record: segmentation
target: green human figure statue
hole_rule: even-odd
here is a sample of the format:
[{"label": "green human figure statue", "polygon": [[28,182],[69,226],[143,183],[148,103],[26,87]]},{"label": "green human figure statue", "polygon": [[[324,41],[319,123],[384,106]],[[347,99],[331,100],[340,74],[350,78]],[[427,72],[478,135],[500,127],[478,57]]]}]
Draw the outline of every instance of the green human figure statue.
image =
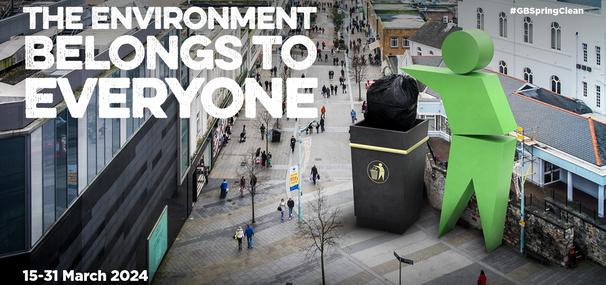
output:
[{"label": "green human figure statue", "polygon": [[506,135],[515,130],[517,125],[497,75],[493,73],[487,73],[476,70],[484,68],[492,59],[494,51],[493,43],[487,34],[480,30],[466,30],[452,33],[445,40],[442,47],[443,60],[448,68],[444,68],[415,65],[403,68],[404,71],[440,94],[448,118],[452,136],[448,168],[439,227],[440,237],[452,229],[468,204],[472,194],[476,194],[486,249],[490,252],[501,245],[516,147],[516,138]]}]

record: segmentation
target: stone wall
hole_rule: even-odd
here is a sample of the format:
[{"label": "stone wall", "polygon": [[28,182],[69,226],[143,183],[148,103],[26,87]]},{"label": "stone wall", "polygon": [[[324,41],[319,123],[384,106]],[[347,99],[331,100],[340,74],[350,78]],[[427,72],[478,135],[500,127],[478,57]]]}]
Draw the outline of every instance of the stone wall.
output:
[{"label": "stone wall", "polygon": [[[568,250],[573,247],[574,231],[574,227],[570,224],[557,219],[541,210],[527,207],[525,221],[525,251],[530,251],[532,255],[537,255],[552,263],[564,266]],[[518,250],[520,237],[520,227],[519,223],[520,217],[520,209],[514,203],[510,203],[508,207],[503,239],[504,243]]]},{"label": "stone wall", "polygon": [[606,232],[604,229],[600,229],[593,224],[584,222],[575,217],[575,221],[571,221],[575,226],[575,244],[579,245],[579,246],[587,256],[590,259],[603,266],[606,266]]},{"label": "stone wall", "polygon": [[585,254],[587,258],[594,261],[602,266],[606,266],[606,228],[597,224],[592,218],[582,213],[580,213],[571,207],[562,204],[549,199],[552,204],[560,214],[560,216],[574,227],[574,245]]},{"label": "stone wall", "polygon": [[444,169],[436,165],[430,155],[431,154],[427,154],[425,167],[424,178],[427,193],[427,197],[430,205],[437,210],[441,210],[442,200],[446,173],[446,169]]}]

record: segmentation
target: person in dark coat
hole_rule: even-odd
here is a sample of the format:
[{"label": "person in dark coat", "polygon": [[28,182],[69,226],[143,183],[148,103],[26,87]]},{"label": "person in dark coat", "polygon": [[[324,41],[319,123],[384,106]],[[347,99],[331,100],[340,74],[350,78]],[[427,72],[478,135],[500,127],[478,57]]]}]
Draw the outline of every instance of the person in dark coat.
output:
[{"label": "person in dark coat", "polygon": [[265,127],[263,123],[260,127],[261,139],[262,140],[264,140],[266,128]]},{"label": "person in dark coat", "polygon": [[313,167],[311,169],[311,173],[313,184],[316,185],[317,181],[319,178],[319,176],[317,168],[314,164]]},{"label": "person in dark coat", "polygon": [[266,166],[267,156],[266,152],[264,151],[262,151],[261,156],[261,164],[264,168]]},{"label": "person in dark coat", "polygon": [[322,116],[320,120],[320,123],[319,123],[321,131],[324,132],[325,132],[325,120],[323,116]]},{"label": "person in dark coat", "polygon": [[295,146],[296,144],[296,140],[294,136],[292,136],[290,141],[291,153],[294,153]]},{"label": "person in dark coat", "polygon": [[292,215],[293,209],[295,205],[294,200],[291,199],[293,198],[289,198],[287,202],[287,204],[289,211],[289,220],[292,219]]},{"label": "person in dark coat", "polygon": [[254,195],[256,190],[257,178],[254,174],[251,174],[250,181],[251,190],[251,194]]}]

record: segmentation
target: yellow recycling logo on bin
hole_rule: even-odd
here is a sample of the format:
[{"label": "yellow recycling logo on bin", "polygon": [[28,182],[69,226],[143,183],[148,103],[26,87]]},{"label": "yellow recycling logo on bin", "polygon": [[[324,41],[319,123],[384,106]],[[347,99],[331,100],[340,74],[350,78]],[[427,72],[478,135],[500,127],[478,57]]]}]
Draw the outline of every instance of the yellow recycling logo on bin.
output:
[{"label": "yellow recycling logo on bin", "polygon": [[386,182],[389,178],[389,170],[387,166],[384,162],[377,160],[372,160],[368,165],[367,170],[367,174],[370,180],[377,184],[382,184]]}]

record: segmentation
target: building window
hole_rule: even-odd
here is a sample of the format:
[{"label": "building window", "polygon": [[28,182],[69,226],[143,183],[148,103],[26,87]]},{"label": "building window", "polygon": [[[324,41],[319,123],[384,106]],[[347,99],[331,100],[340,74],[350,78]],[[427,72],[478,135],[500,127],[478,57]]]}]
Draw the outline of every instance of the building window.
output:
[{"label": "building window", "polygon": [[417,55],[421,56],[422,55],[422,51],[421,47],[417,47]]},{"label": "building window", "polygon": [[524,20],[524,42],[532,44],[533,42],[533,25],[532,21],[530,17],[525,17]]},{"label": "building window", "polygon": [[583,61],[586,62],[588,61],[588,45],[585,43],[582,44],[583,54]]},{"label": "building window", "polygon": [[50,120],[42,126],[42,182],[43,190],[42,194],[43,206],[43,228],[45,232],[54,222],[55,220],[55,160],[55,130],[54,121]]},{"label": "building window", "polygon": [[390,44],[391,48],[397,48],[398,46],[398,39],[396,37],[392,37],[391,39],[391,43]]},{"label": "building window", "polygon": [[544,181],[543,181],[545,185],[555,182],[559,181],[560,179],[560,168],[557,166],[550,163],[546,161],[544,161]]},{"label": "building window", "polygon": [[557,94],[561,94],[561,83],[559,77],[555,75],[552,75],[551,78],[551,91],[557,93]]},{"label": "building window", "polygon": [[499,15],[499,35],[502,37],[507,37],[507,17],[505,13],[503,12],[502,11]]},{"label": "building window", "polygon": [[501,60],[499,63],[499,72],[503,74],[507,75],[508,73],[507,65],[505,61]]},{"label": "building window", "polygon": [[601,87],[598,85],[596,85],[596,105],[599,109],[601,106]]},{"label": "building window", "polygon": [[551,48],[557,50],[561,50],[561,29],[560,25],[556,22],[552,22],[551,25]]},{"label": "building window", "polygon": [[0,140],[0,176],[0,254],[26,249],[26,240],[28,214],[31,213],[26,205],[26,179],[28,171],[25,157],[26,149],[26,141],[25,136],[17,136],[1,139]]},{"label": "building window", "polygon": [[478,8],[477,11],[477,29],[484,30],[484,13],[482,8]]},{"label": "building window", "polygon": [[526,67],[523,71],[524,71],[524,80],[529,83],[533,84],[533,74],[530,68]]},{"label": "building window", "polygon": [[180,174],[181,180],[187,174],[187,170],[189,165],[189,119],[180,119]]},{"label": "building window", "polygon": [[403,47],[408,48],[410,47],[410,45],[409,41],[407,37],[404,37],[403,40]]},{"label": "building window", "polygon": [[583,96],[586,97],[588,96],[587,87],[587,82],[583,81],[582,83],[583,89]]},{"label": "building window", "polygon": [[595,47],[596,57],[596,65],[601,65],[601,48],[598,46]]}]

